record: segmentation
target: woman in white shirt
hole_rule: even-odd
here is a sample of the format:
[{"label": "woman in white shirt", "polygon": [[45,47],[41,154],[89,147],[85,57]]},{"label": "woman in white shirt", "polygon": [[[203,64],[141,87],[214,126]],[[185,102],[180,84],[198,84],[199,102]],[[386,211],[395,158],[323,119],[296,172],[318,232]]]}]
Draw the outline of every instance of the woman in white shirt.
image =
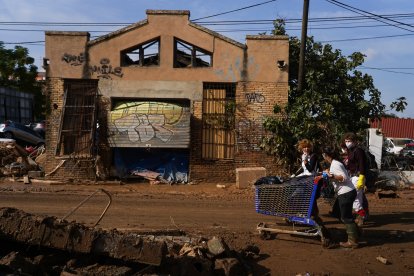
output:
[{"label": "woman in white shirt", "polygon": [[332,148],[327,147],[322,150],[322,155],[325,161],[329,163],[330,167],[327,172],[328,176],[332,182],[336,193],[340,211],[341,219],[345,225],[348,238],[348,242],[341,242],[340,245],[341,247],[352,248],[357,248],[358,246],[359,231],[357,226],[354,220],[352,212],[353,208],[353,203],[356,197],[357,193],[349,175],[344,165],[339,161],[335,158],[336,154]]},{"label": "woman in white shirt", "polygon": [[317,156],[313,151],[313,145],[311,141],[307,139],[303,139],[298,142],[298,151],[302,153],[301,158],[301,167],[302,173],[296,175],[296,177],[307,176],[315,175],[316,172],[318,172],[319,166],[317,158]]}]

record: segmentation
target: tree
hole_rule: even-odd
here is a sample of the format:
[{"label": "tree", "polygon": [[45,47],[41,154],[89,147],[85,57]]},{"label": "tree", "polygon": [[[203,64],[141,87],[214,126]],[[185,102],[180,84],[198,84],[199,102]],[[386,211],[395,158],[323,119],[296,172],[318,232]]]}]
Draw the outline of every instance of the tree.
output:
[{"label": "tree", "polygon": [[30,57],[29,54],[28,49],[21,46],[15,46],[14,49],[5,49],[3,42],[0,41],[0,87],[5,87],[12,88],[17,90],[34,94],[36,104],[35,107],[35,116],[38,117],[42,112],[42,103],[41,86],[36,80],[38,72],[37,68],[34,64],[34,58]]},{"label": "tree", "polygon": [[[298,140],[305,138],[312,140],[317,148],[323,145],[335,145],[343,134],[350,131],[360,133],[369,126],[368,121],[372,119],[378,119],[385,114],[386,107],[381,101],[381,93],[374,85],[373,78],[369,75],[361,72],[356,68],[364,63],[364,55],[358,51],[348,56],[344,56],[339,49],[335,49],[329,44],[324,44],[314,41],[313,37],[308,37],[306,42],[305,65],[305,81],[302,92],[297,92],[299,55],[301,41],[296,37],[289,37],[290,46],[289,67],[289,91],[288,102],[286,106],[275,105],[274,110],[275,116],[265,118],[264,127],[272,134],[263,140],[262,147],[267,151],[275,155],[278,159],[287,169],[291,168],[290,164],[294,164],[297,157],[295,146]],[[273,35],[285,34],[284,23],[282,19],[274,22],[275,27]],[[405,98],[401,97],[390,106],[398,111],[404,110],[406,105]]]}]

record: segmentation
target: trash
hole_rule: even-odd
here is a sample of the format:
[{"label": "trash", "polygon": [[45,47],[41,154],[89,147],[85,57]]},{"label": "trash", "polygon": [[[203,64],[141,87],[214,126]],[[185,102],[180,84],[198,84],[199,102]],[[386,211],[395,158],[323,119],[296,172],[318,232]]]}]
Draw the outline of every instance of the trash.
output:
[{"label": "trash", "polygon": [[[26,174],[30,170],[40,170],[38,163],[34,161],[28,151],[17,144],[15,140],[9,139],[0,139],[0,175],[11,176],[22,176]],[[37,148],[30,147],[32,148],[28,149],[33,152],[37,152],[39,148],[42,148],[44,152],[44,146]]]},{"label": "trash", "polygon": [[226,188],[226,185],[221,184],[217,184],[216,187],[219,188]]},{"label": "trash", "polygon": [[257,180],[256,181],[254,184],[255,186],[259,185],[272,184],[282,184],[284,181],[282,177],[278,176],[265,176],[267,177],[262,177]]},{"label": "trash", "polygon": [[376,257],[376,261],[377,260],[382,263],[386,265],[391,263],[385,258],[381,256],[377,256],[379,257]]}]

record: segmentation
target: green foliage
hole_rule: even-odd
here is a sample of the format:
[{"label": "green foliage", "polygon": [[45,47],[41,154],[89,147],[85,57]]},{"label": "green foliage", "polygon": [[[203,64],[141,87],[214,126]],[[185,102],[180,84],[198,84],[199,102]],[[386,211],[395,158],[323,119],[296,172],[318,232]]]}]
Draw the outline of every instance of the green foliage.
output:
[{"label": "green foliage", "polygon": [[21,46],[15,46],[14,49],[6,49],[0,40],[0,87],[5,87],[12,88],[17,90],[34,94],[35,98],[35,115],[38,119],[41,116],[42,110],[41,110],[44,100],[41,93],[41,88],[36,79],[38,72],[37,68],[34,64],[34,58],[30,57],[29,54],[28,49]]},{"label": "green foliage", "polygon": [[[273,154],[287,167],[295,163],[298,155],[295,145],[300,139],[307,138],[314,142],[316,151],[322,145],[335,146],[345,132],[362,133],[369,125],[369,119],[376,119],[384,115],[386,106],[381,102],[381,93],[374,85],[372,77],[359,71],[357,67],[364,63],[364,54],[356,52],[348,56],[342,55],[341,51],[333,48],[330,44],[323,44],[314,41],[313,37],[308,37],[306,44],[305,63],[305,82],[301,91],[297,90],[300,46],[300,40],[295,37],[290,37],[289,76],[289,89],[288,104],[283,108],[279,106],[274,107],[275,116],[267,118],[264,123],[264,128],[272,134],[263,140],[262,147],[267,151]],[[399,111],[404,110],[406,105],[405,98],[398,98],[391,107]],[[283,21],[275,21],[275,30],[272,34],[284,34]]]}]

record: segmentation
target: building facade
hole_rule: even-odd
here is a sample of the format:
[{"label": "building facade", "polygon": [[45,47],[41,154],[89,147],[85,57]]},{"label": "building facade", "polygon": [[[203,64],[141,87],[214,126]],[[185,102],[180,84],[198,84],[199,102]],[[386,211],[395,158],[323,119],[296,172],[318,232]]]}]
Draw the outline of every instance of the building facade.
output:
[{"label": "building facade", "polygon": [[286,105],[288,97],[288,68],[289,45],[287,36],[275,36],[257,35],[246,37],[246,44],[242,44],[190,21],[190,11],[147,10],[147,19],[92,40],[88,32],[46,32],[46,50],[44,64],[51,109],[47,119],[47,160],[45,171],[50,178],[93,178],[96,174],[101,177],[123,177],[155,173],[170,181],[185,182],[195,180],[212,181],[235,181],[235,168],[265,166],[270,174],[278,171],[271,158],[259,148],[260,140],[266,135],[262,125],[264,118],[272,116],[274,104]]},{"label": "building facade", "polygon": [[9,120],[21,123],[26,124],[33,122],[34,114],[33,110],[34,108],[34,95],[31,93],[24,92],[9,88],[4,87],[0,87],[0,121],[1,123],[7,120]]}]

